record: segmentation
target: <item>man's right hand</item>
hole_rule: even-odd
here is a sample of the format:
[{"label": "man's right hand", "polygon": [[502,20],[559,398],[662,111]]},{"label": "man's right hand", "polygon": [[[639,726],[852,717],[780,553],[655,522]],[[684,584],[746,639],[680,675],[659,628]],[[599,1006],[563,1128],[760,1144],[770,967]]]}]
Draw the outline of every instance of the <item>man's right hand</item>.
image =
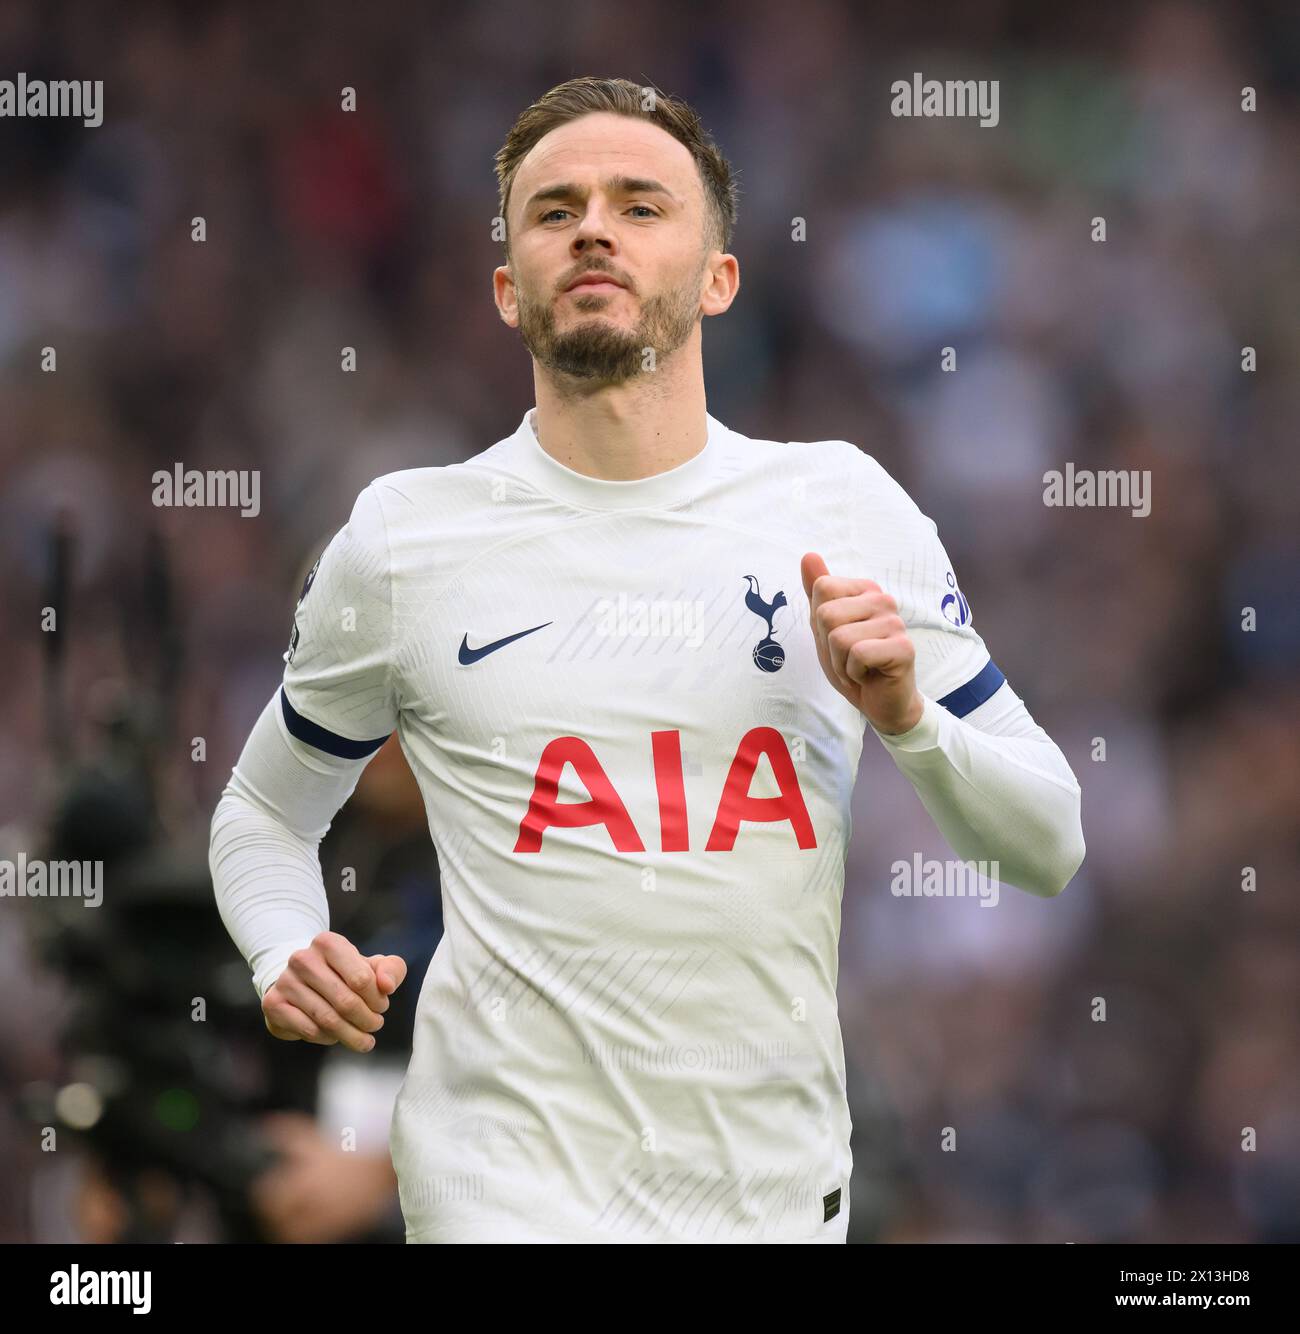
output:
[{"label": "man's right hand", "polygon": [[309,946],[292,954],[278,980],[267,991],[261,1002],[267,1029],[273,1036],[285,1040],[304,1040],[324,1045],[340,1043],[360,1053],[371,1050],[389,1004],[388,998],[404,980],[408,967],[398,955],[363,956],[344,936],[326,930],[315,937]]}]

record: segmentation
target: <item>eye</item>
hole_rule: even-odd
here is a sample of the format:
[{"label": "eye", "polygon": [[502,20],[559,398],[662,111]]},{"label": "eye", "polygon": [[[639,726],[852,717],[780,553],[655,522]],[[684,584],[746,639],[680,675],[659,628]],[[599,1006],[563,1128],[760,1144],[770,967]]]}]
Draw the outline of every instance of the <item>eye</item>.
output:
[{"label": "eye", "polygon": [[[544,223],[559,214],[567,214],[568,210],[558,207],[540,215],[539,221]],[[650,206],[640,204],[630,206],[629,211],[640,210],[644,213],[652,217],[658,216],[657,211]]]}]

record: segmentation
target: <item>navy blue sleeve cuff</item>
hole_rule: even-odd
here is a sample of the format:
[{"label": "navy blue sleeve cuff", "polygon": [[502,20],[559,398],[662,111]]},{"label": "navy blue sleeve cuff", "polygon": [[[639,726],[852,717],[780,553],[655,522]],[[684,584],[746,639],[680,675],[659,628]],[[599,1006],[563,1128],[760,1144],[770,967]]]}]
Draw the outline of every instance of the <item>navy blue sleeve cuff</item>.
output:
[{"label": "navy blue sleeve cuff", "polygon": [[1005,682],[1004,676],[991,659],[975,677],[963,685],[936,701],[956,717],[964,717],[990,698]]},{"label": "navy blue sleeve cuff", "polygon": [[386,735],[373,740],[354,740],[343,737],[320,726],[297,712],[288,700],[287,694],[282,685],[280,693],[283,717],[290,734],[304,743],[333,756],[350,759],[365,758],[379,749],[389,737]]}]

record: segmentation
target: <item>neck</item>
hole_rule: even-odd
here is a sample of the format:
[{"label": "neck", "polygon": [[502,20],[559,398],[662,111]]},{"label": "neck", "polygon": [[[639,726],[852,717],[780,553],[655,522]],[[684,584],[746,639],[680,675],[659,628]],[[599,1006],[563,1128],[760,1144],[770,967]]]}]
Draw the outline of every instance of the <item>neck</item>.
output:
[{"label": "neck", "polygon": [[703,450],[707,440],[706,401],[701,362],[697,357],[690,368],[667,364],[623,384],[590,389],[559,383],[535,365],[536,408],[532,423],[542,450],[577,473],[612,482],[639,480],[676,468]]}]

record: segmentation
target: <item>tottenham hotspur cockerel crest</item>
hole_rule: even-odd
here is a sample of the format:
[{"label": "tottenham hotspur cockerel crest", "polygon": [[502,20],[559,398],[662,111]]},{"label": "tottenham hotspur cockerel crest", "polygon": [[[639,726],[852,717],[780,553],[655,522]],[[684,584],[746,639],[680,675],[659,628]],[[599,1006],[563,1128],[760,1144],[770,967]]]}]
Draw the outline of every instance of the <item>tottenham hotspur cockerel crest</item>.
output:
[{"label": "tottenham hotspur cockerel crest", "polygon": [[785,660],[784,650],[773,634],[773,620],[778,609],[787,606],[787,601],[783,591],[777,591],[770,602],[762,597],[758,581],[754,575],[745,575],[751,587],[744,599],[746,607],[766,622],[767,634],[753,649],[753,660],[760,670],[769,673],[779,671]]}]

